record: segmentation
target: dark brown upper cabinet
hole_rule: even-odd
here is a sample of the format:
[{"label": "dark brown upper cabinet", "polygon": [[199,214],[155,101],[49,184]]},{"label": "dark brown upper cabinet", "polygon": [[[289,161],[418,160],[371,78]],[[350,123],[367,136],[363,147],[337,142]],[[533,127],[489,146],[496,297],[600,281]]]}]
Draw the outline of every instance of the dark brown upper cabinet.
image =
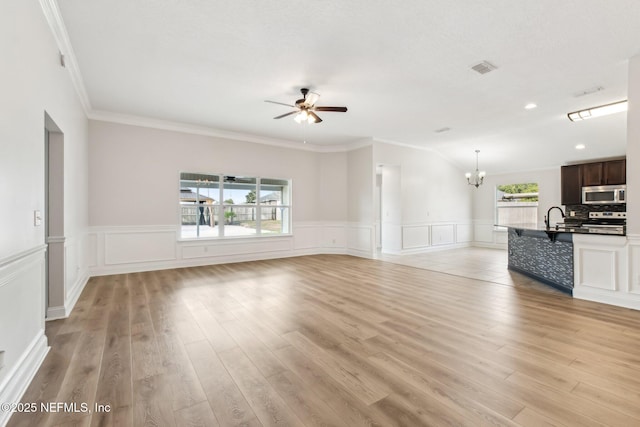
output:
[{"label": "dark brown upper cabinet", "polygon": [[626,184],[626,159],[604,162],[603,166],[604,184],[607,185],[611,185]]},{"label": "dark brown upper cabinet", "polygon": [[603,185],[604,181],[603,176],[603,162],[599,162],[595,163],[589,163],[580,165],[582,169],[582,186],[596,186]]},{"label": "dark brown upper cabinet", "polygon": [[615,160],[589,163],[580,165],[582,168],[582,186],[616,185],[626,183],[626,159],[621,159],[619,160]]},{"label": "dark brown upper cabinet", "polygon": [[581,165],[570,165],[561,167],[561,205],[574,205],[581,204],[582,171]]},{"label": "dark brown upper cabinet", "polygon": [[617,160],[607,161],[564,166],[561,169],[561,205],[576,205],[582,203],[582,187],[587,186],[614,185],[626,184],[626,159],[621,159]]}]

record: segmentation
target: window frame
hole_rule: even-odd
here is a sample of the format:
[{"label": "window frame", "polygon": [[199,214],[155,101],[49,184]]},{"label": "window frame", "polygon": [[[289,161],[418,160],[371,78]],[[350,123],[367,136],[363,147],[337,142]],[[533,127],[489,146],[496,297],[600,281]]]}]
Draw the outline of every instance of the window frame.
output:
[{"label": "window frame", "polygon": [[[293,237],[293,205],[292,201],[293,183],[291,178],[282,178],[255,176],[240,174],[187,172],[179,172],[178,177],[179,186],[178,193],[184,188],[181,182],[189,180],[182,178],[184,174],[216,177],[217,193],[217,204],[214,197],[214,203],[204,206],[210,206],[217,211],[218,225],[218,234],[214,236],[201,236],[199,230],[200,225],[196,219],[197,235],[193,237],[185,237],[182,230],[183,208],[190,206],[198,207],[198,204],[183,204],[178,194],[177,223],[177,229],[178,241],[193,242],[207,240],[247,239],[285,237]],[[229,207],[255,209],[255,233],[246,235],[226,235],[225,230],[225,213]],[[226,204],[224,198],[226,178],[239,177],[255,180],[255,186],[256,200],[255,204],[244,203],[240,204]],[[287,203],[280,202],[276,204],[266,204],[260,203],[262,180],[277,181],[286,181],[286,193]],[[262,212],[264,208],[269,209],[282,209],[281,229],[287,232],[264,233],[262,226]],[[288,212],[285,220],[284,211]]]},{"label": "window frame", "polygon": [[[497,205],[500,201],[498,198],[499,187],[505,185],[513,185],[532,184],[536,184],[538,187],[537,198],[538,196],[538,201],[534,202],[521,202],[524,203],[536,203],[535,205],[525,206],[510,206],[513,207],[536,207],[536,224],[538,221],[538,211],[539,207],[540,187],[538,182],[521,182],[513,184],[515,183],[504,184],[500,183],[495,185],[493,193],[494,219],[494,231],[503,232],[508,232],[507,227],[498,225],[499,217],[499,210],[502,208],[508,208],[505,206],[501,207]],[[508,193],[511,194],[519,194],[517,193]]]}]

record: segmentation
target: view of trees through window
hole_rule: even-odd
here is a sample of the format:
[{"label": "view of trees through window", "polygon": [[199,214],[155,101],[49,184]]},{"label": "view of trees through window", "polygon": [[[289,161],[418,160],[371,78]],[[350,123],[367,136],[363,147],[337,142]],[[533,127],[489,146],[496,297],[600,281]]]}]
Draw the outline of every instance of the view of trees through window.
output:
[{"label": "view of trees through window", "polygon": [[537,183],[520,183],[516,184],[506,184],[496,186],[496,224],[536,224],[538,221],[538,211],[539,189]]},{"label": "view of trees through window", "polygon": [[290,232],[290,181],[281,179],[223,175],[210,175],[190,173],[181,173],[180,180],[180,196],[179,194],[181,237],[185,238],[272,235],[286,234]]}]

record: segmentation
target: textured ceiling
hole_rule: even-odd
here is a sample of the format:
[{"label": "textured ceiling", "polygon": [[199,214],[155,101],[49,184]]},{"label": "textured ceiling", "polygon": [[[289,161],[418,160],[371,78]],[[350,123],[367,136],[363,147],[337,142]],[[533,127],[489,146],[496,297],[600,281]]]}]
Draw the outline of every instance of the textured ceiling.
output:
[{"label": "textured ceiling", "polygon": [[[407,0],[395,3],[377,0],[272,1],[160,0],[57,0],[93,110],[158,119],[297,142],[304,140],[319,146],[348,144],[367,137],[436,150],[465,170],[475,165],[475,149],[480,149],[480,165],[490,173],[552,167],[571,161],[624,155],[626,142],[626,114],[620,114],[572,124],[565,115],[571,111],[627,98],[627,59],[640,53],[640,0],[563,0],[490,0]],[[348,113],[322,113],[323,123],[303,126],[288,118],[273,121],[273,117],[290,111],[284,106],[264,103],[264,99],[293,104],[303,86],[321,94],[318,105],[348,106]],[[499,68],[482,76],[469,68],[485,59]],[[605,89],[588,95],[575,96],[582,91],[599,86]],[[523,109],[528,102],[539,104],[536,110]],[[583,151],[573,149],[578,142],[588,146]],[[434,133],[442,127],[452,128],[448,133]]]}]

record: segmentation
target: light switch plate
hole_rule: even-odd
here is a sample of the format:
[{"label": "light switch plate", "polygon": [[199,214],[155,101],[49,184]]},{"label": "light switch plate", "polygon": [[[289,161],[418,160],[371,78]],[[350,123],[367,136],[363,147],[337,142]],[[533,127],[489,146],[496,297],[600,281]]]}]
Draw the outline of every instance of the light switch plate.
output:
[{"label": "light switch plate", "polygon": [[35,209],[33,217],[34,222],[34,226],[40,226],[42,223],[42,216],[41,211]]}]

